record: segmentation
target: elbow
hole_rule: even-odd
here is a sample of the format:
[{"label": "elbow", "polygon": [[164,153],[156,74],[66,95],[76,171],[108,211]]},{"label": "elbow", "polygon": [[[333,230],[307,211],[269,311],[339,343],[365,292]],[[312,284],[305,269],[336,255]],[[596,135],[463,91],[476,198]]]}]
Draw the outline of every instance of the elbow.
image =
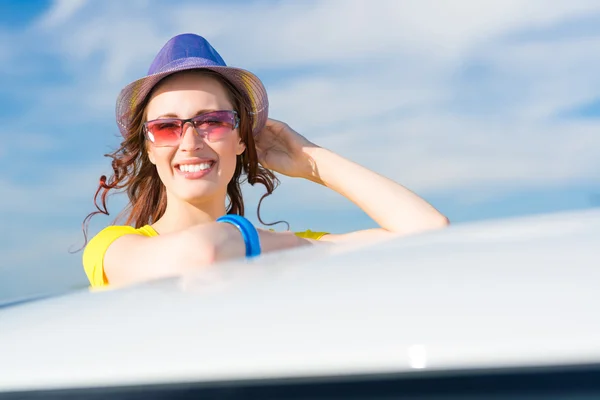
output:
[{"label": "elbow", "polygon": [[393,230],[389,230],[389,232],[398,233],[402,235],[410,235],[417,234],[439,230],[446,228],[450,225],[450,220],[446,217],[440,214],[436,215],[438,216],[431,217],[417,221],[414,221],[414,225],[409,226],[403,225],[401,229]]},{"label": "elbow", "polygon": [[440,217],[439,225],[439,229],[448,227],[450,225],[450,221],[446,216],[442,215]]},{"label": "elbow", "polygon": [[211,243],[207,243],[207,244],[200,247],[200,252],[192,262],[192,266],[193,265],[197,267],[200,266],[204,266],[212,264],[220,260],[219,253],[219,249],[215,245]]},{"label": "elbow", "polygon": [[450,225],[450,221],[445,215],[439,214],[434,217],[429,219],[421,225],[421,228],[417,230],[422,232],[440,230],[446,228]]},{"label": "elbow", "polygon": [[449,226],[450,224],[450,220],[445,216],[441,214],[431,222],[431,227],[430,229],[434,230],[443,229]]}]

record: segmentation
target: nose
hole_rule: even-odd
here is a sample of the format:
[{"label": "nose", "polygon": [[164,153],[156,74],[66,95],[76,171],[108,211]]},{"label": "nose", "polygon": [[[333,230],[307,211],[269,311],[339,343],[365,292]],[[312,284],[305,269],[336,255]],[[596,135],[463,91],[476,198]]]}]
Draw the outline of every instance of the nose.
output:
[{"label": "nose", "polygon": [[204,138],[197,132],[195,128],[191,122],[186,122],[182,128],[183,130],[180,145],[181,150],[186,151],[192,151],[204,148]]}]

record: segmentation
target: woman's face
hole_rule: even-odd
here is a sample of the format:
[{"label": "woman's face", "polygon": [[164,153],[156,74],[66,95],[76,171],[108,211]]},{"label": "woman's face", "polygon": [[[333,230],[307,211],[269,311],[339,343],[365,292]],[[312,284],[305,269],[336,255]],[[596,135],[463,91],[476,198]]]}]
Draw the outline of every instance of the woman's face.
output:
[{"label": "woman's face", "polygon": [[[185,123],[179,143],[171,143],[167,146],[159,147],[148,140],[148,154],[169,194],[169,198],[175,198],[194,204],[200,204],[210,200],[225,202],[227,185],[233,177],[236,165],[236,156],[242,154],[245,148],[240,138],[238,129],[220,127],[216,138],[207,138],[197,132],[192,123]],[[188,119],[212,111],[234,109],[225,89],[217,79],[197,72],[185,72],[169,76],[157,86],[146,109],[146,121],[170,118]]]}]

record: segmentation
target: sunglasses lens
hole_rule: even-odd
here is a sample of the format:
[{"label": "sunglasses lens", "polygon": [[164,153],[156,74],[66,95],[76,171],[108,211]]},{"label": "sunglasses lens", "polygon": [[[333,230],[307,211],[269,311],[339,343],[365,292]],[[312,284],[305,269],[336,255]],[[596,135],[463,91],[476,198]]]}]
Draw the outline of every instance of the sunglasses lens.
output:
[{"label": "sunglasses lens", "polygon": [[[196,132],[201,136],[207,140],[213,142],[222,140],[237,127],[237,116],[235,112],[231,111],[215,111],[200,115],[192,119]],[[182,126],[185,120],[175,119],[159,119],[146,123],[146,134],[149,140],[156,146],[178,146],[182,135]]]},{"label": "sunglasses lens", "polygon": [[179,143],[181,129],[181,125],[177,120],[172,120],[163,120],[151,121],[146,125],[148,138],[157,146],[175,146]]},{"label": "sunglasses lens", "polygon": [[194,119],[194,123],[197,130],[201,135],[205,136],[207,140],[212,142],[224,139],[232,130],[236,128],[236,122],[235,113],[231,111],[216,111],[201,115],[195,118]]}]

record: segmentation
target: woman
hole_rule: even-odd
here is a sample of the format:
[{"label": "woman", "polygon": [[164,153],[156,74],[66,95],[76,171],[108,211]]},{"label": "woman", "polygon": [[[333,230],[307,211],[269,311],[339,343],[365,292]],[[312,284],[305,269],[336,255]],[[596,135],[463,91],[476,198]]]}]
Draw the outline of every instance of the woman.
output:
[{"label": "woman", "polygon": [[[107,214],[106,197],[111,189],[126,189],[130,200],[126,224],[107,227],[90,240],[84,251],[83,265],[92,286],[120,285],[179,274],[208,265],[216,261],[299,246],[320,241],[368,240],[393,234],[409,234],[448,226],[448,220],[425,201],[402,186],[312,143],[283,123],[267,118],[268,108],[267,94],[260,80],[250,72],[227,66],[215,49],[203,37],[184,33],[169,40],[154,59],[147,76],[132,83],[122,90],[117,101],[117,122],[124,139],[120,148],[111,154],[114,173],[108,181],[103,175],[94,201],[99,211],[89,214],[86,221],[97,212]],[[244,205],[240,189],[242,172],[250,184],[262,183],[270,195],[278,182],[271,170],[292,177],[304,178],[333,189],[355,203],[378,223],[381,228],[344,234],[329,234],[322,232],[283,233],[253,228],[244,217]],[[96,202],[101,191],[102,209]]]}]

